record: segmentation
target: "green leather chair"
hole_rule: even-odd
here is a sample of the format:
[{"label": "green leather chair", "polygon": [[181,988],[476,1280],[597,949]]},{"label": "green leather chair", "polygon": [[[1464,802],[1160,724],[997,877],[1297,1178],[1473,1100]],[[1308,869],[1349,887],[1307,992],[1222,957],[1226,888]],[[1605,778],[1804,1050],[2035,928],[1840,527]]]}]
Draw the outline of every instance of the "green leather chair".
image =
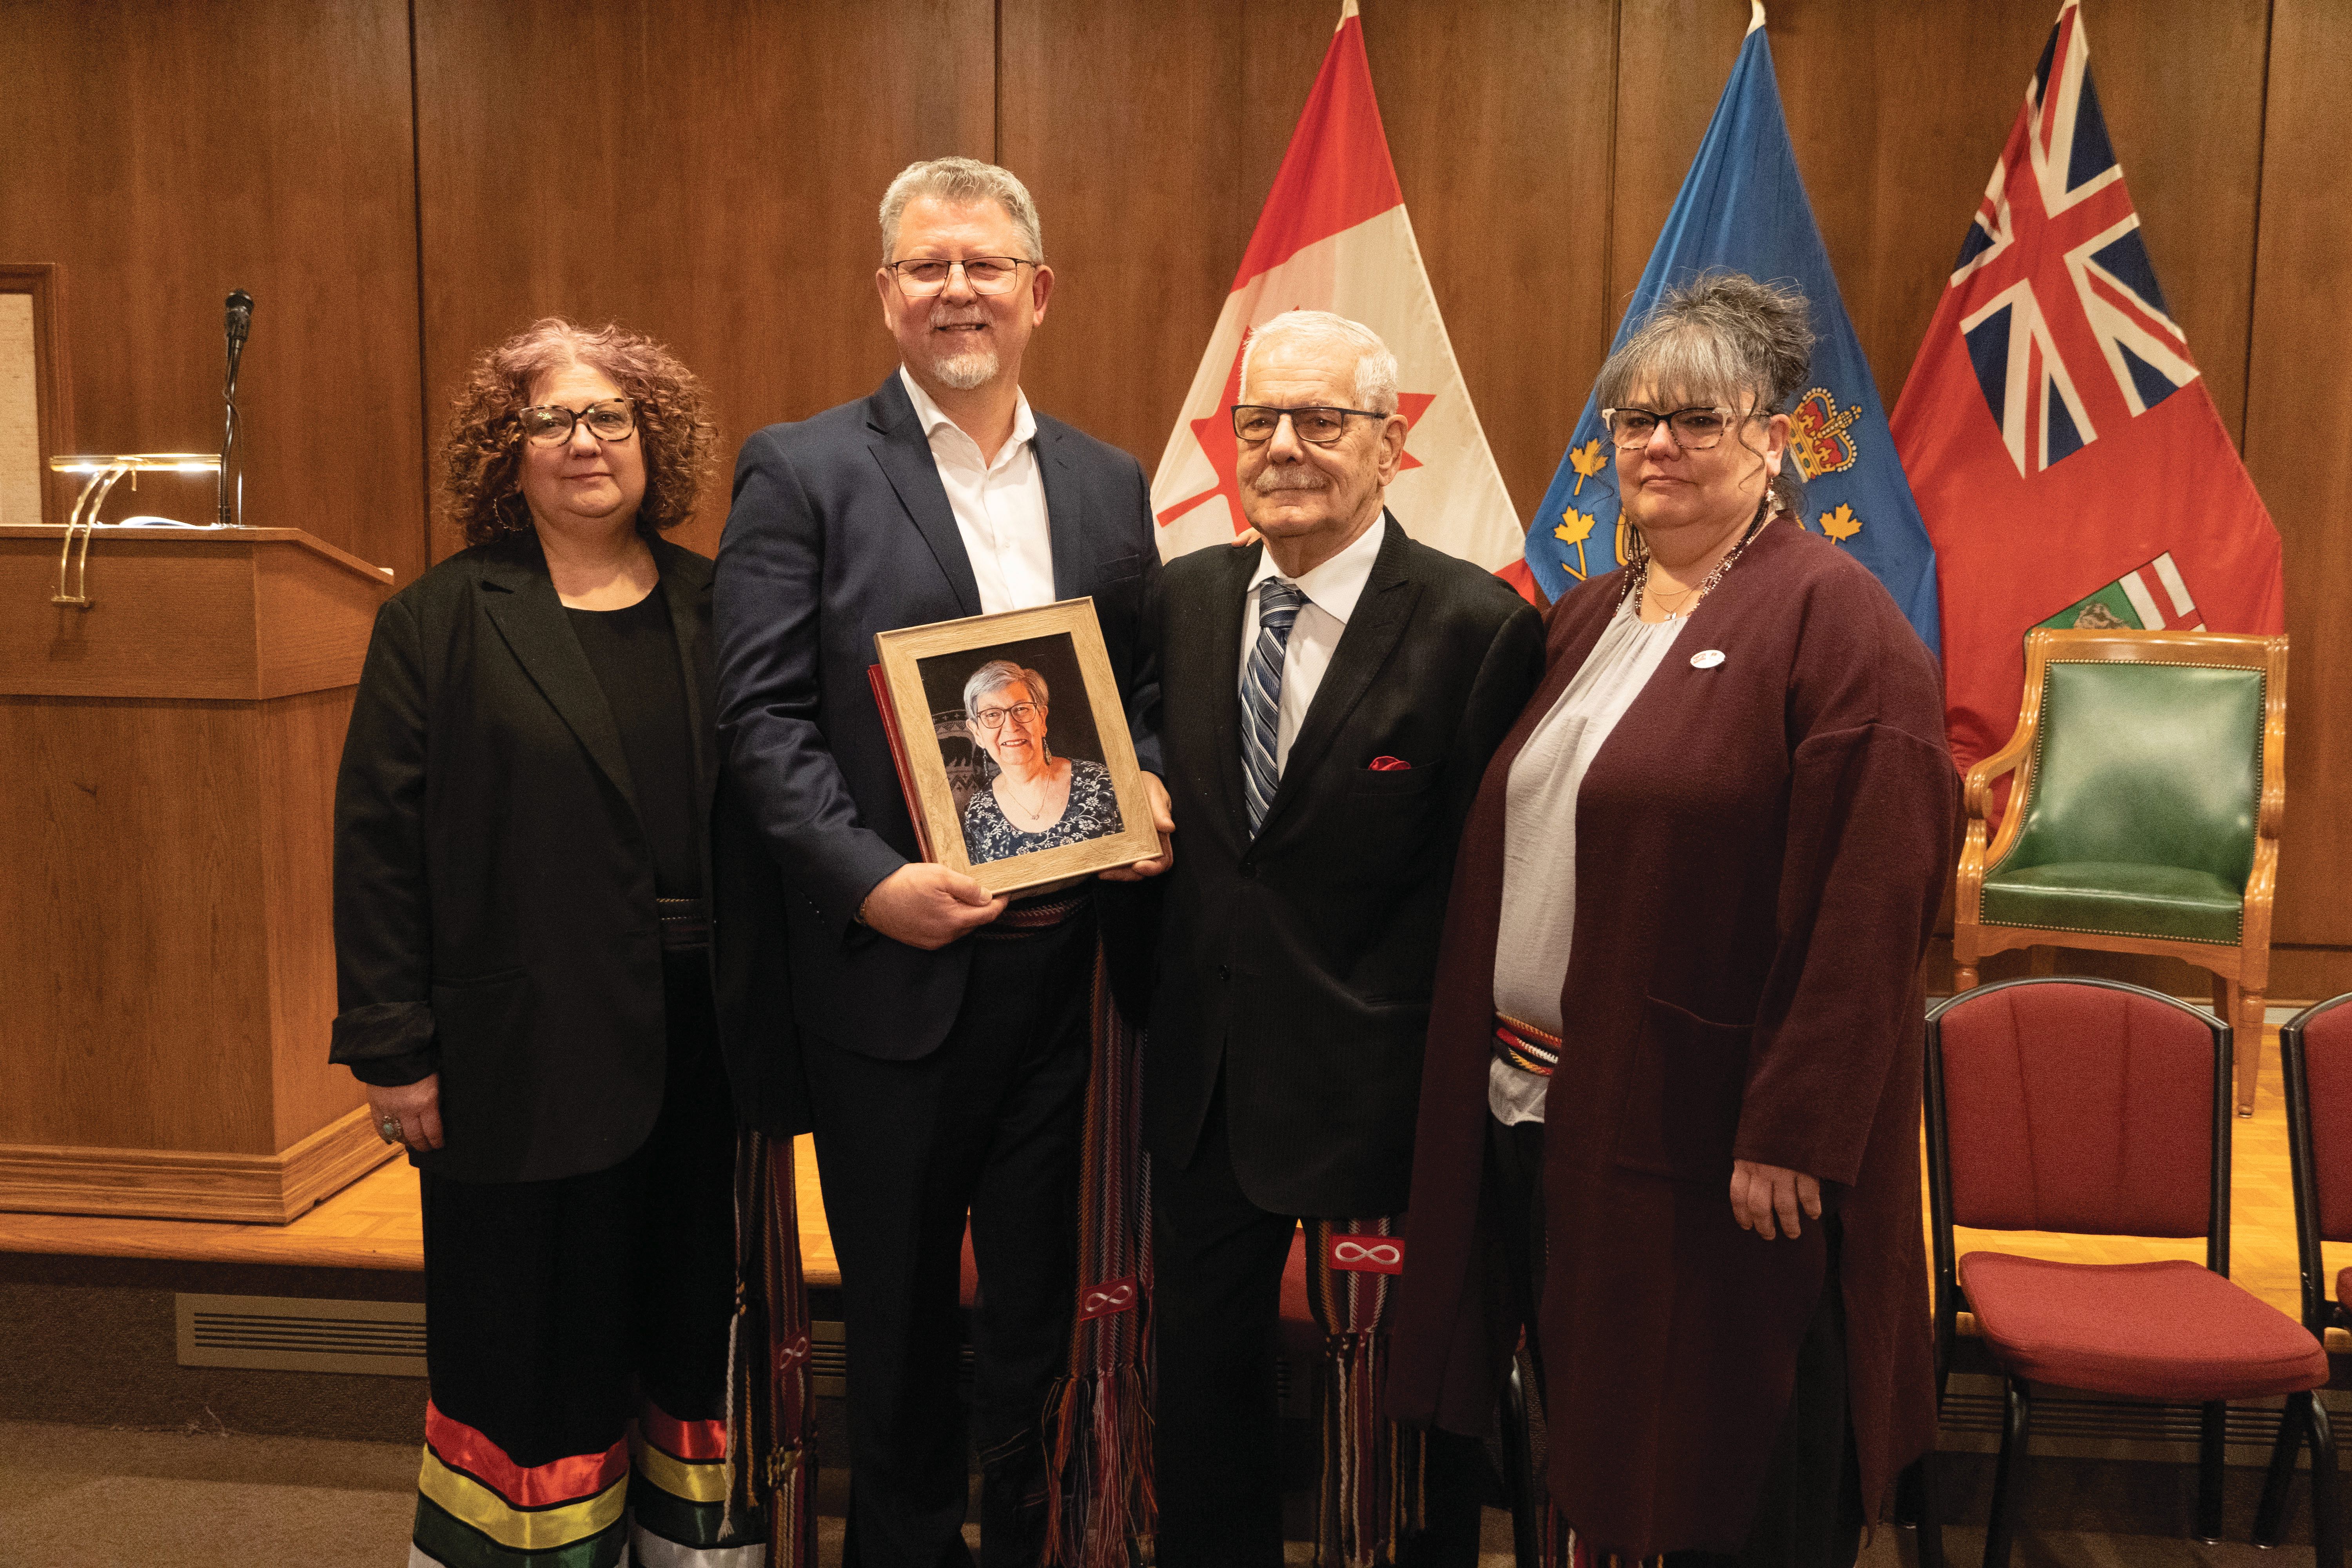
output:
[{"label": "green leather chair", "polygon": [[[2251,1115],[2259,1065],[2279,827],[2283,813],[2287,637],[2105,630],[2037,630],[2028,635],[2021,719],[2008,744],[1970,770],[1966,782],[1967,837],[1958,874],[1954,946],[1957,987],[1974,987],[1981,957],[2017,947],[2067,947],[2175,956],[2212,972],[2214,1007],[2238,1031],[2236,1110]],[[1989,822],[1993,781],[2015,774],[1996,833]]]}]

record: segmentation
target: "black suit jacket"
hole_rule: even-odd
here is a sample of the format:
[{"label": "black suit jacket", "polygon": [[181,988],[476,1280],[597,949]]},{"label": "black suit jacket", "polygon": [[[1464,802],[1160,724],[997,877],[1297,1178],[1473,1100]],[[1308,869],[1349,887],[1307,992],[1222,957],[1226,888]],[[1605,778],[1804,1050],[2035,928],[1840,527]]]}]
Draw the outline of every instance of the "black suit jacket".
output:
[{"label": "black suit jacket", "polygon": [[[554,588],[535,535],[463,551],[395,595],[379,611],[347,733],[337,787],[334,898],[339,991],[331,1058],[377,1082],[397,1083],[438,1071],[445,1148],[413,1157],[423,1169],[473,1183],[541,1180],[607,1168],[634,1152],[652,1128],[663,1100],[666,1024],[652,855],[638,823],[620,732]],[[699,805],[707,813],[718,776],[709,632],[710,562],[664,541],[651,542],[684,668]],[[744,971],[730,1017],[740,1023],[749,988],[780,980]]]},{"label": "black suit jacket", "polygon": [[[937,1048],[961,1006],[971,939],[926,952],[854,923],[855,913],[877,882],[920,856],[868,678],[877,632],[982,614],[978,588],[923,428],[895,370],[875,394],[798,423],[769,426],[745,442],[735,470],[734,500],[719,557],[715,602],[721,742],[761,839],[783,872],[793,1002],[800,1028],[848,1050],[887,1059],[916,1059]],[[1143,604],[1159,569],[1146,480],[1132,457],[1040,414],[1034,445],[1047,500],[1055,597],[1092,596],[1142,768],[1159,771],[1159,746],[1148,716],[1157,704],[1157,675],[1138,637]],[[1124,904],[1117,888],[1100,889],[1109,925]]]},{"label": "black suit jacket", "polygon": [[[1406,1201],[1428,1006],[1455,847],[1486,762],[1541,677],[1541,625],[1537,613],[1495,576],[1409,539],[1391,516],[1372,571],[1297,734],[1259,836],[1250,837],[1241,764],[1239,656],[1247,584],[1261,549],[1204,549],[1168,565],[1154,612],[1163,666],[1162,737],[1178,831],[1144,1069],[1144,1135],[1154,1158],[1190,1163],[1222,1070],[1234,1174],[1249,1201],[1274,1214],[1339,1217],[1395,1214]],[[1370,770],[1381,756],[1406,761],[1407,770]]]}]

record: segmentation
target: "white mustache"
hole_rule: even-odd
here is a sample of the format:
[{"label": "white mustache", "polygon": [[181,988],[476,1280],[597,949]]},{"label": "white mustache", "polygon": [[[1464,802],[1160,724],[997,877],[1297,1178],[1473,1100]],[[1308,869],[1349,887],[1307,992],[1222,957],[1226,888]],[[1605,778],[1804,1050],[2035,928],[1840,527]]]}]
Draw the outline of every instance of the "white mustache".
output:
[{"label": "white mustache", "polygon": [[929,324],[933,329],[961,325],[985,325],[988,319],[985,311],[975,308],[968,310],[954,310],[940,306],[931,313]]},{"label": "white mustache", "polygon": [[1291,490],[1318,489],[1329,487],[1329,476],[1301,462],[1294,465],[1269,465],[1252,482],[1252,489],[1260,493]]}]

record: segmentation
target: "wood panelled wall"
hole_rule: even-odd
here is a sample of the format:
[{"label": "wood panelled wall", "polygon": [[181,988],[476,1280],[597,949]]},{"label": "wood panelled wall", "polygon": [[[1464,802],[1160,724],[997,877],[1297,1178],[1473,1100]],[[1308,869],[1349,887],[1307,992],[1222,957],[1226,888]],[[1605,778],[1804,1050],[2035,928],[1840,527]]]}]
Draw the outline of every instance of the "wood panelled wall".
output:
[{"label": "wood panelled wall", "polygon": [[[803,416],[870,389],[893,363],[870,284],[880,188],[907,160],[952,151],[999,160],[1023,174],[1039,199],[1059,286],[1024,378],[1037,403],[1155,464],[1330,33],[1337,0],[622,0],[584,8],[547,0],[0,4],[0,259],[66,264],[77,438],[87,450],[215,447],[219,299],[242,285],[260,301],[242,384],[251,459],[247,517],[301,526],[409,578],[456,544],[427,523],[431,438],[472,353],[541,312],[618,319],[667,338],[712,386],[727,452],[760,423]],[[2086,17],[2098,89],[2165,289],[2284,538],[2294,662],[2277,991],[2310,996],[2352,984],[2352,646],[2326,610],[2352,590],[2352,174],[2333,148],[2352,16],[2337,0],[2092,0]],[[1401,182],[1467,383],[1516,500],[1537,501],[1712,110],[1748,19],[1739,0],[1364,0],[1366,42]],[[1852,316],[1891,407],[2054,15],[2055,0],[1778,0],[1770,33],[1797,153]],[[684,541],[709,550],[724,515],[723,475]],[[141,508],[201,516],[209,495],[142,497]]]}]

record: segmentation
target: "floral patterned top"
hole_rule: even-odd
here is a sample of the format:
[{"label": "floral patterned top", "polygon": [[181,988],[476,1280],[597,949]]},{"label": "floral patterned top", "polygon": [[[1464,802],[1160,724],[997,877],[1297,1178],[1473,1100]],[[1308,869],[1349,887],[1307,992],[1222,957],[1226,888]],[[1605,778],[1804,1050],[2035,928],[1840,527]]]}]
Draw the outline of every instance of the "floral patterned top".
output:
[{"label": "floral patterned top", "polygon": [[1014,827],[1005,816],[991,786],[983,785],[969,799],[962,824],[968,858],[974,865],[1081,842],[1121,831],[1123,820],[1108,771],[1102,763],[1072,758],[1067,803],[1060,818],[1039,833],[1024,833]]}]

